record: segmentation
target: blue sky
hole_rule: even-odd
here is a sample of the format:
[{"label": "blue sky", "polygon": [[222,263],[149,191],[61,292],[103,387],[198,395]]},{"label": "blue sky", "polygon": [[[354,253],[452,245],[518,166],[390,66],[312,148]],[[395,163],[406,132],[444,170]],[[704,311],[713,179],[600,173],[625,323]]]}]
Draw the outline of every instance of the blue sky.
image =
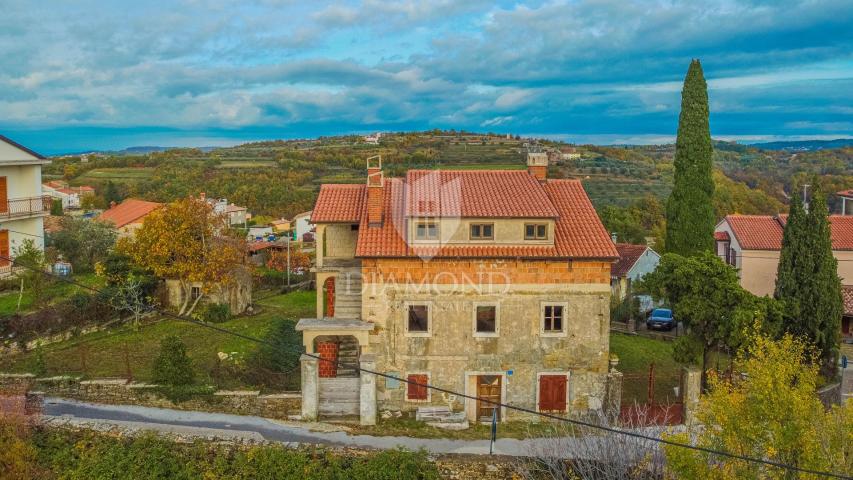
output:
[{"label": "blue sky", "polygon": [[523,2],[443,1],[388,1],[334,2],[282,0],[182,0],[112,1],[4,0],[0,20],[0,132],[45,153],[146,145],[183,146],[227,145],[256,139],[293,138],[354,132],[448,128],[556,137],[578,142],[643,143],[671,140],[676,129],[681,83],[691,57],[701,58],[709,82],[712,134],[717,138],[756,140],[783,138],[835,138],[853,136],[853,4],[850,0],[766,1],[641,1],[619,0]]}]

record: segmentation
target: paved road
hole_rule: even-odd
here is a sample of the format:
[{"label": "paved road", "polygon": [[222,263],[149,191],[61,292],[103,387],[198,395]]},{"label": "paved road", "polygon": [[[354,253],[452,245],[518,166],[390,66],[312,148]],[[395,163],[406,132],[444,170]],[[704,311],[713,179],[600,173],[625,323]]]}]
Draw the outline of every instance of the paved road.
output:
[{"label": "paved road", "polygon": [[[52,423],[67,423],[105,428],[114,426],[170,433],[191,436],[227,438],[237,440],[263,440],[287,443],[302,443],[382,449],[388,449],[400,446],[414,450],[423,448],[433,453],[456,453],[489,454],[489,444],[488,440],[465,440],[421,439],[405,437],[377,437],[361,435],[352,436],[342,431],[329,432],[312,431],[310,423],[304,426],[257,417],[121,405],[105,405],[48,397],[44,404],[44,413],[46,420]],[[495,446],[495,454],[522,456],[549,440],[537,439],[523,440],[507,439],[498,439]]]}]

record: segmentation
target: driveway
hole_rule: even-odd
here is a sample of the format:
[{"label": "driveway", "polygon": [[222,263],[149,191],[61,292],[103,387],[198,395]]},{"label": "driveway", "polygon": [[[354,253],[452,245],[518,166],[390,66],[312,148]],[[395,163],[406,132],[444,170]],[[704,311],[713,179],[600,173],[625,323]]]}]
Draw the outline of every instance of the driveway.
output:
[{"label": "driveway", "polygon": [[[375,449],[390,449],[401,446],[411,450],[425,449],[432,453],[489,454],[489,440],[462,440],[426,439],[403,437],[380,437],[361,435],[350,435],[342,431],[331,431],[328,425],[276,421],[260,417],[246,416],[123,405],[110,405],[89,403],[51,397],[45,397],[43,415],[47,424],[68,424],[103,430],[118,428],[138,430],[147,430],[190,437],[215,438],[239,441],[269,441],[287,444],[315,444],[339,447],[355,447]],[[514,456],[524,456],[537,452],[554,449],[554,442],[559,442],[561,449],[573,450],[585,439],[575,438],[565,438],[555,439],[542,438],[538,439],[497,439],[493,453]]]}]

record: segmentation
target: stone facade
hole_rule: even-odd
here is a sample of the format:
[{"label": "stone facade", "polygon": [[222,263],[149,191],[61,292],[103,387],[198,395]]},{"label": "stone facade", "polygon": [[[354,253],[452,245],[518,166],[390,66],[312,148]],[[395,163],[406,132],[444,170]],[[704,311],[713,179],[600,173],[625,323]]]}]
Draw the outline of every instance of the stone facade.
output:
[{"label": "stone facade", "polygon": [[[539,376],[547,373],[568,375],[568,413],[602,408],[605,400],[609,359],[609,262],[587,262],[503,260],[463,261],[404,259],[363,260],[362,319],[376,325],[370,337],[368,350],[377,354],[377,370],[405,378],[410,374],[428,374],[429,384],[477,396],[477,375],[493,375],[501,377],[502,400],[513,405],[536,410],[538,406]],[[447,405],[447,398],[433,393],[428,400],[406,400],[406,383],[379,379],[377,383],[379,409],[414,410],[426,404]],[[474,305],[493,305],[497,307],[497,335],[484,336],[475,332]],[[429,305],[430,332],[414,335],[406,331],[407,304]],[[562,331],[548,333],[542,329],[542,313],[545,305],[562,305],[566,311]],[[458,399],[454,409],[464,409],[471,421],[476,419],[475,401]],[[519,415],[503,409],[502,419]]]}]

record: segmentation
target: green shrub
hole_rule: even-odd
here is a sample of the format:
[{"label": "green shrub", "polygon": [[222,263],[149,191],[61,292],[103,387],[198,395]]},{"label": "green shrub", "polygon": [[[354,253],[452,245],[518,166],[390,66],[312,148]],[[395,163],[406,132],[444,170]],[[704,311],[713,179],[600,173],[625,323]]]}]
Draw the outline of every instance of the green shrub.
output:
[{"label": "green shrub", "polygon": [[178,336],[171,335],[164,338],[161,342],[161,348],[159,356],[155,360],[153,366],[152,377],[153,381],[158,384],[171,387],[191,385],[194,380],[194,374],[191,360],[187,355],[185,346]]},{"label": "green shrub", "polygon": [[439,480],[439,475],[437,469],[428,459],[426,451],[413,452],[401,449],[385,451],[372,455],[354,463],[348,471],[349,478],[353,480],[393,480],[400,479]]},{"label": "green shrub", "polygon": [[46,376],[48,372],[46,363],[43,352],[43,348],[40,346],[35,349],[33,365],[31,372],[34,375],[38,377],[42,377]]},{"label": "green shrub", "polygon": [[227,304],[208,303],[201,309],[200,316],[201,320],[208,323],[222,323],[227,321],[231,318],[230,309]]},{"label": "green shrub", "polygon": [[212,394],[216,391],[216,387],[205,385],[162,385],[157,388],[156,392],[167,399],[176,404],[185,402],[191,399],[203,398],[205,402],[210,403],[220,402],[221,398]]}]

